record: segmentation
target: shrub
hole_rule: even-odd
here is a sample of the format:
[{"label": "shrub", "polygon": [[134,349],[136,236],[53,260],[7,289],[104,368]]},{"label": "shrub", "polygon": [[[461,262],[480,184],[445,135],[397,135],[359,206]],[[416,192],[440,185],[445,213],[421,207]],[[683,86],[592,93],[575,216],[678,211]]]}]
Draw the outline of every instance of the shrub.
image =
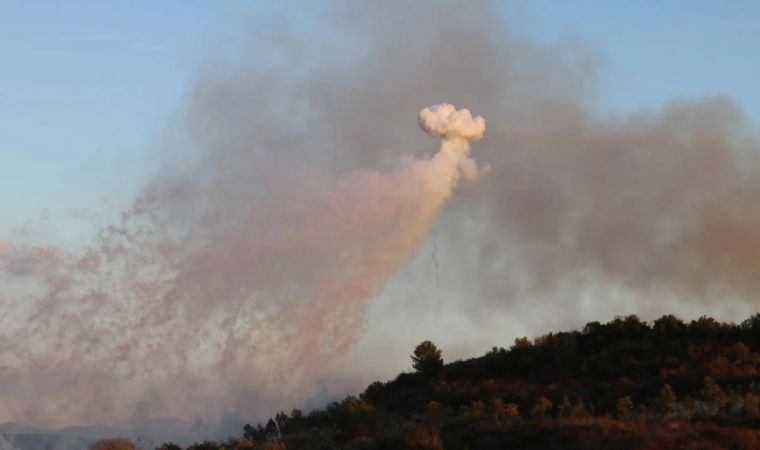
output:
[{"label": "shrub", "polygon": [[404,443],[408,449],[421,450],[442,450],[443,447],[439,431],[435,428],[431,427],[421,427],[408,430],[407,431],[404,436]]},{"label": "shrub", "polygon": [[618,398],[617,403],[617,410],[620,416],[626,416],[632,411],[634,406],[632,400],[630,396],[626,395],[626,396]]},{"label": "shrub", "polygon": [[518,406],[514,403],[506,403],[501,399],[492,399],[491,406],[494,416],[497,420],[503,418],[511,418],[519,416],[519,411]]},{"label": "shrub", "polygon": [[476,417],[476,418],[485,416],[485,405],[483,401],[479,400],[476,400],[471,402],[469,406],[465,407],[464,412],[464,416]]},{"label": "shrub", "polygon": [[663,412],[669,412],[673,410],[675,406],[676,400],[676,396],[672,389],[670,385],[666,383],[661,388],[659,392],[659,404]]},{"label": "shrub", "polygon": [[542,396],[537,401],[534,407],[531,412],[531,415],[535,417],[544,417],[547,413],[547,412],[551,410],[552,406],[552,402],[547,398]]},{"label": "shrub", "polygon": [[718,407],[722,407],[727,401],[727,399],[720,386],[709,376],[705,376],[703,380],[703,386],[702,393],[706,401]]},{"label": "shrub", "polygon": [[96,442],[91,446],[90,445],[90,450],[135,450],[135,446],[129,439],[123,438],[117,438],[115,439],[106,439],[100,440]]},{"label": "shrub", "polygon": [[760,398],[752,393],[747,393],[744,399],[744,406],[747,413],[750,417],[756,418],[760,418]]}]

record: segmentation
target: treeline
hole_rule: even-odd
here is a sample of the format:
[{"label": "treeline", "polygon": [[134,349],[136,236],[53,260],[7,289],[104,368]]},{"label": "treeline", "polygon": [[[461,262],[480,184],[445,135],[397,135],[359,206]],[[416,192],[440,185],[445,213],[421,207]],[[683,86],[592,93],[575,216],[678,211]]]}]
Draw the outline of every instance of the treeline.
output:
[{"label": "treeline", "polygon": [[[321,410],[280,412],[266,424],[246,425],[242,436],[218,443],[210,442],[191,445],[187,450],[280,449],[432,449],[590,449],[603,448],[626,449],[759,449],[760,443],[760,313],[738,324],[719,322],[705,316],[687,323],[669,314],[647,324],[634,315],[618,317],[608,323],[590,322],[581,330],[546,334],[535,339],[517,338],[509,348],[495,347],[482,357],[443,365],[440,349],[427,340],[416,348],[411,358],[416,372],[400,374],[394,381],[371,384],[361,395],[348,397]],[[177,446],[165,444],[160,450],[182,450]]]},{"label": "treeline", "polygon": [[532,411],[533,405],[540,397],[550,398],[553,405],[567,405],[566,398],[571,398],[573,404],[597,414],[615,413],[618,398],[628,396],[638,405],[652,403],[666,382],[680,396],[698,400],[705,383],[716,379],[730,394],[755,390],[760,364],[760,313],[739,324],[723,323],[705,317],[686,323],[671,315],[664,316],[649,324],[634,316],[619,317],[607,323],[590,322],[580,331],[552,333],[533,339],[518,338],[510,348],[494,348],[483,357],[451,363],[445,366],[431,379],[415,374],[401,374],[391,383],[372,383],[361,397],[387,410],[422,412],[426,406],[420,402],[425,399],[433,400],[458,410],[483,397],[507,399],[519,406],[521,411]]}]

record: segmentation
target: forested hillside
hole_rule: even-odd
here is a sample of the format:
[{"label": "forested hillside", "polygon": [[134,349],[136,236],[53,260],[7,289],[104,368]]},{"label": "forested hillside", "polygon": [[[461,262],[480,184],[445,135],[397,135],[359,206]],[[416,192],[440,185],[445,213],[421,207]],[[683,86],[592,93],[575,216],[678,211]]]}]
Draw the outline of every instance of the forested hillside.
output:
[{"label": "forested hillside", "polygon": [[[412,358],[415,373],[402,373],[391,382],[373,382],[363,393],[306,413],[299,410],[278,414],[267,424],[247,425],[240,436],[225,442],[195,444],[190,450],[233,449],[492,449],[760,449],[760,313],[739,324],[722,323],[706,317],[686,323],[673,316],[664,316],[648,324],[635,316],[619,317],[607,323],[591,322],[578,331],[552,333],[534,339],[518,338],[509,348],[495,347],[482,357],[444,364],[435,345],[426,341],[416,348]],[[165,443],[163,450],[180,448]]]}]

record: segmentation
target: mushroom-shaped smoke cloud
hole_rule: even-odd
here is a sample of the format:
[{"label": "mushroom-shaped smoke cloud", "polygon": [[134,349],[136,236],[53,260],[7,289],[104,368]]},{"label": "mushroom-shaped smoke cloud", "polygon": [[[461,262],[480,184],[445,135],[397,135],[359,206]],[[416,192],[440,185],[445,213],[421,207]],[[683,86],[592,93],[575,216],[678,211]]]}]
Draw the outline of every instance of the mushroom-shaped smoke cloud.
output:
[{"label": "mushroom-shaped smoke cloud", "polygon": [[[419,113],[418,121],[421,128],[430,136],[442,139],[441,149],[438,157],[458,159],[456,166],[467,179],[473,179],[477,177],[479,170],[474,160],[469,157],[470,146],[468,142],[481,139],[485,130],[485,119],[480,116],[473,117],[468,109],[457,110],[455,106],[447,103],[443,103],[425,108]],[[457,178],[458,173],[451,175]]]},{"label": "mushroom-shaped smoke cloud", "polygon": [[480,116],[472,117],[471,112],[467,109],[458,110],[451,104],[444,103],[425,108],[420,112],[418,120],[421,128],[428,134],[433,137],[443,138],[445,140],[450,140],[458,138],[470,141],[481,139],[485,130],[485,119]]}]

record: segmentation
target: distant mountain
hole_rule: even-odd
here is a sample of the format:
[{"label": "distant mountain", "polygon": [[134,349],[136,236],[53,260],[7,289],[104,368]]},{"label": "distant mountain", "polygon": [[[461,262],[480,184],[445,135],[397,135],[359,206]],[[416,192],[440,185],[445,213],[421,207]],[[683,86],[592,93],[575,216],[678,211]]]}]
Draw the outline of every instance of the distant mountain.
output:
[{"label": "distant mountain", "polygon": [[138,437],[128,429],[98,425],[69,427],[58,429],[51,429],[37,428],[15,423],[0,424],[0,450],[77,450],[86,449],[97,440],[121,436],[133,439]]},{"label": "distant mountain", "polygon": [[40,434],[44,433],[48,431],[55,431],[53,430],[45,430],[11,422],[0,425],[0,434],[10,433],[11,434]]},{"label": "distant mountain", "polygon": [[129,429],[101,425],[83,426],[75,426],[58,429],[51,429],[37,428],[10,422],[0,425],[0,434],[29,434],[46,435],[69,436],[95,438],[99,438],[130,435],[131,433]]},{"label": "distant mountain", "polygon": [[[159,418],[142,421],[129,428],[99,425],[85,426],[74,426],[57,429],[38,428],[16,423],[7,423],[0,425],[0,450],[85,450],[98,440],[122,437],[132,440],[140,449],[151,450],[162,442],[176,442],[182,444],[188,444],[198,441],[226,438],[229,432],[223,433],[231,424],[201,424],[174,418]],[[243,423],[239,422],[235,427],[237,432],[241,431]]]}]

